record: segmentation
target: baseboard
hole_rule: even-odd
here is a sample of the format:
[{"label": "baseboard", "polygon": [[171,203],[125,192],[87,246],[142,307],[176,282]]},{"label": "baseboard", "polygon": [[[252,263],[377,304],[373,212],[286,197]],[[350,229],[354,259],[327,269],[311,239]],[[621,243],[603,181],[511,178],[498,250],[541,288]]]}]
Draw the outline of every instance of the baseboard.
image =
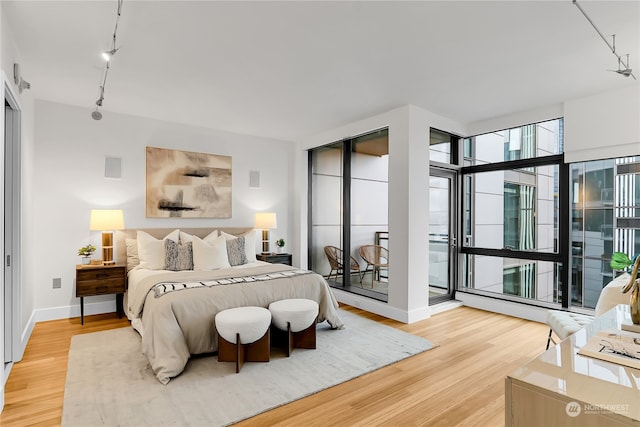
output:
[{"label": "baseboard", "polygon": [[456,308],[460,307],[464,304],[460,301],[456,300],[449,300],[430,306],[430,314],[433,315],[447,311]]},{"label": "baseboard", "polygon": [[462,302],[466,306],[483,310],[502,314],[542,323],[546,323],[546,318],[547,308],[518,303],[464,292],[456,292],[456,299]]},{"label": "baseboard", "polygon": [[20,347],[18,350],[19,352],[16,356],[16,361],[22,360],[25,350],[35,325],[35,311],[32,311],[31,315],[21,335]]},{"label": "baseboard", "polygon": [[390,306],[386,303],[356,294],[340,290],[332,287],[332,291],[339,302],[373,313],[405,323],[411,323],[429,318],[431,313],[429,307],[420,308],[409,312]]},{"label": "baseboard", "polygon": [[[35,322],[55,320],[80,317],[80,305],[55,307],[42,309],[35,309],[33,317]],[[107,301],[84,304],[84,316],[90,315],[114,312],[116,311],[116,305],[115,301]]]}]

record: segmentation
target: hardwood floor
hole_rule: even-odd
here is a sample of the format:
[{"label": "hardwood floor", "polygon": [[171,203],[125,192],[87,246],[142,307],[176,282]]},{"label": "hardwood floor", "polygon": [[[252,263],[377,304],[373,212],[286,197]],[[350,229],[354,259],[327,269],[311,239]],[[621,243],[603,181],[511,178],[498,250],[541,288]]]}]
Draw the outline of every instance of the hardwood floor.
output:
[{"label": "hardwood floor", "polygon": [[[435,315],[427,320],[407,325],[347,306],[342,307],[347,310],[379,322],[428,339],[439,347],[257,416],[238,424],[242,426],[294,426],[305,425],[358,426],[362,425],[504,426],[504,376],[544,351],[548,329],[546,325],[465,307],[458,308]],[[127,319],[117,319],[114,314],[85,317],[85,325],[81,327],[79,318],[40,323],[36,324],[22,361],[14,366],[5,388],[5,407],[0,417],[0,426],[25,426],[29,425],[52,426],[60,424],[69,346],[72,335],[129,326]]]}]

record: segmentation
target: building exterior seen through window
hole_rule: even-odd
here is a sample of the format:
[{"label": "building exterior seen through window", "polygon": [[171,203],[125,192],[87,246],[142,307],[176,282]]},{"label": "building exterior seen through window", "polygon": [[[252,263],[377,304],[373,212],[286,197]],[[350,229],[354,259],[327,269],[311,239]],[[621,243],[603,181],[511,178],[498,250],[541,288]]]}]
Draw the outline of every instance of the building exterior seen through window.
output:
[{"label": "building exterior seen through window", "polygon": [[572,306],[594,308],[603,287],[619,273],[612,270],[609,264],[612,252],[623,252],[631,256],[640,253],[640,156],[628,157],[571,164],[571,294],[570,302]]},{"label": "building exterior seen through window", "polygon": [[[463,149],[466,172],[463,167],[463,225],[464,235],[462,287],[475,292],[506,295],[538,301],[558,303],[560,294],[558,236],[559,202],[559,168],[561,159],[555,156],[562,152],[563,121],[559,119],[476,136],[465,139]],[[536,259],[535,254],[547,253],[549,260]],[[552,159],[545,163],[538,160],[546,158]],[[512,167],[508,162],[515,162]]]}]

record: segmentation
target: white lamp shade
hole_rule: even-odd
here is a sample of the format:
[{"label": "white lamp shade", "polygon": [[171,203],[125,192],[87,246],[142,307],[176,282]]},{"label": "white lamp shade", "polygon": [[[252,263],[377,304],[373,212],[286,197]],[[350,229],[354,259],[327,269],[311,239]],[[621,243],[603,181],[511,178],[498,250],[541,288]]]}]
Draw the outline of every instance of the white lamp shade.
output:
[{"label": "white lamp shade", "polygon": [[124,229],[124,219],[122,210],[91,210],[90,223],[90,230],[105,231],[116,230],[120,230]]},{"label": "white lamp shade", "polygon": [[255,228],[264,230],[269,229],[277,229],[277,218],[276,213],[272,212],[257,212],[255,216]]}]

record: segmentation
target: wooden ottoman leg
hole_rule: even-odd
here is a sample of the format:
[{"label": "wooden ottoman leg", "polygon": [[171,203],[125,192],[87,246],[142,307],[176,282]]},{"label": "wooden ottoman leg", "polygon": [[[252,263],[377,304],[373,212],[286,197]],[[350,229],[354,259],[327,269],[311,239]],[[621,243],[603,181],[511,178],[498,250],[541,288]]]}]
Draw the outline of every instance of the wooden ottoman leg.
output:
[{"label": "wooden ottoman leg", "polygon": [[246,353],[245,352],[245,347],[242,343],[241,345],[240,337],[240,333],[236,334],[236,373],[239,373],[240,370],[244,364],[245,360]]},{"label": "wooden ottoman leg", "polygon": [[222,336],[218,335],[218,362],[236,362],[236,373],[238,373],[242,367],[245,361],[245,351],[244,347],[240,342],[240,338],[238,333],[236,336],[236,344],[232,343],[224,339]]},{"label": "wooden ottoman leg", "polygon": [[312,349],[316,349],[316,322],[314,321],[309,327],[301,331],[293,333],[293,347],[298,348]]},{"label": "wooden ottoman leg", "polygon": [[218,362],[236,362],[236,345],[224,339],[222,336],[218,335]]},{"label": "wooden ottoman leg", "polygon": [[245,349],[245,353],[246,361],[255,362],[270,362],[270,331],[268,327],[267,330],[262,338],[252,343],[244,345]]},{"label": "wooden ottoman leg", "polygon": [[293,334],[294,334],[291,330],[291,326],[290,322],[287,322],[287,340],[286,355],[288,358],[291,354],[293,350],[294,346],[294,339]]}]

